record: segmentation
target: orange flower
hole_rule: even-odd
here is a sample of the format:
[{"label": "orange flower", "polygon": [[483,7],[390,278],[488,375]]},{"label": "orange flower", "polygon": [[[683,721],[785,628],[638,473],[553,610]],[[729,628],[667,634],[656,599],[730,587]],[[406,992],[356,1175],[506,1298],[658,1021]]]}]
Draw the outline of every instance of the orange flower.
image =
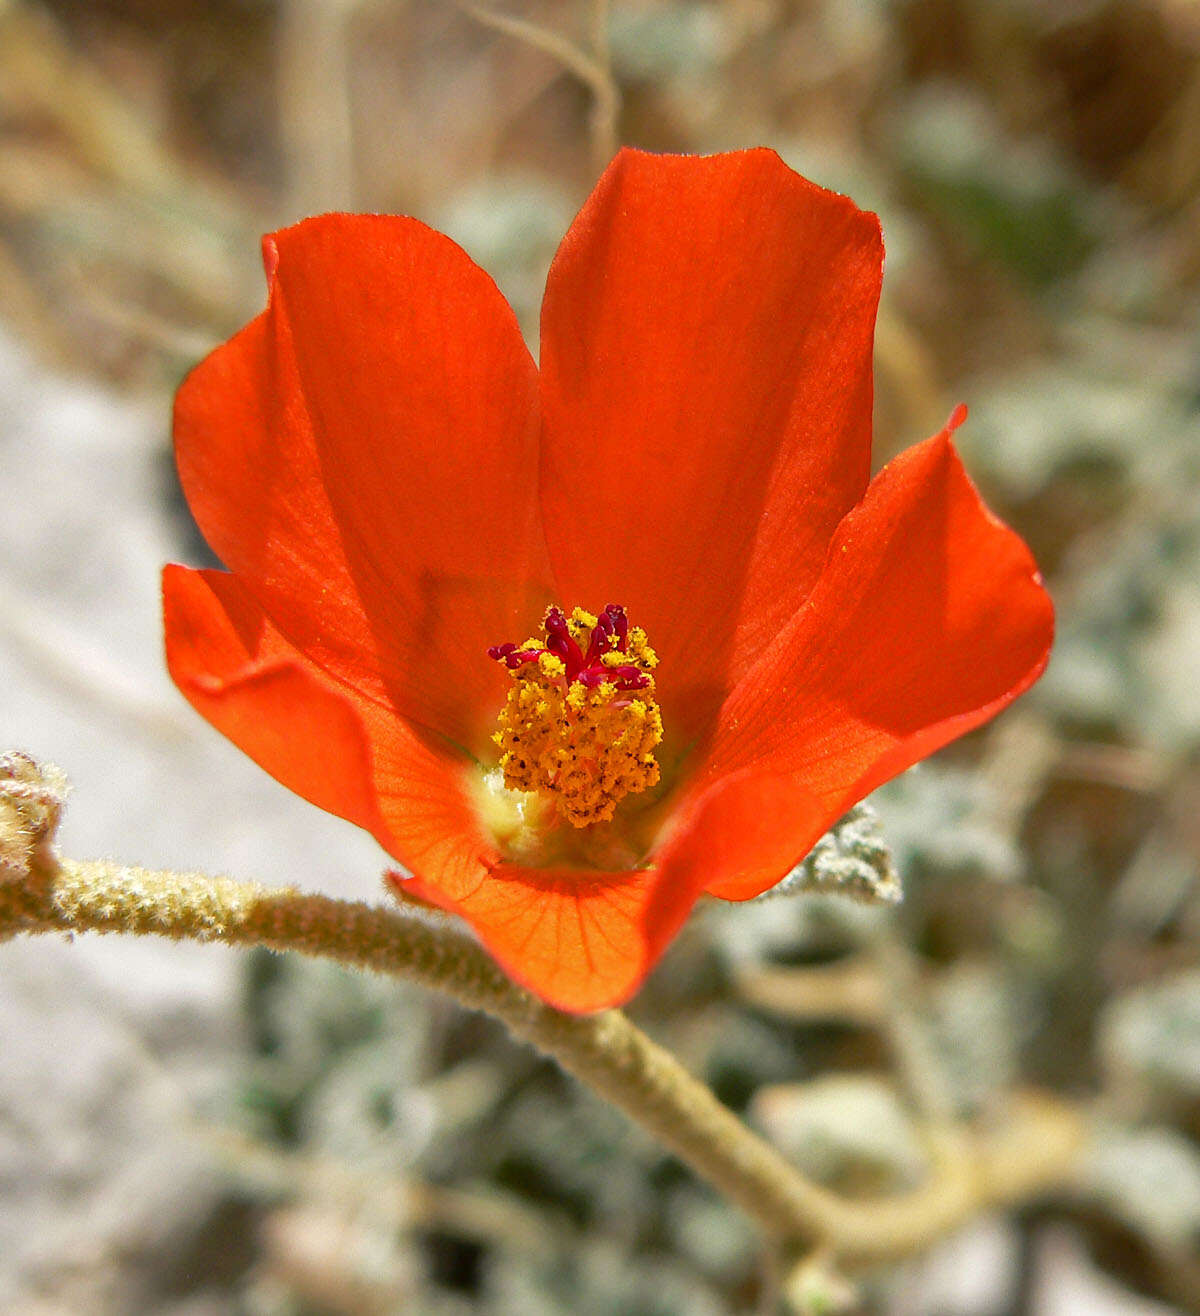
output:
[{"label": "orange flower", "polygon": [[497,287],[454,243],[410,218],[328,214],[266,239],[268,309],[196,368],[179,391],[175,421],[178,467],[194,516],[229,572],[168,567],[163,578],[170,673],[196,709],[276,778],[314,804],[363,826],[412,874],[407,890],[466,919],[508,972],[554,1005],[581,1012],[631,996],[702,893],[740,901],[776,884],[848,807],[893,775],[995,714],[1041,674],[1052,638],[1052,608],[1025,545],[986,511],[949,440],[963,413],[869,479],[872,339],[883,257],[877,218],[796,176],[768,149],[701,158],[620,153],[569,230],[551,267],[542,311],[540,373]]}]

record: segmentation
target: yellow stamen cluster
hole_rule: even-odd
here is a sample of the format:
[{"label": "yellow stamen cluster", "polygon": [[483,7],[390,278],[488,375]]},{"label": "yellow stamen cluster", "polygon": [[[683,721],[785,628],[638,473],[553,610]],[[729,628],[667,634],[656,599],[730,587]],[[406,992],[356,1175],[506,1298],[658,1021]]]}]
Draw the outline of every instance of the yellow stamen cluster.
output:
[{"label": "yellow stamen cluster", "polygon": [[[567,685],[565,664],[559,656],[546,652],[512,673],[513,681],[493,739],[500,750],[499,765],[508,789],[542,793],[553,800],[560,814],[577,829],[610,819],[622,798],[657,784],[660,771],[653,752],[662,740],[663,726],[652,683],[637,690],[623,690],[610,680],[589,687],[577,679]],[[624,650],[607,653],[601,660],[606,667],[632,665],[649,675],[658,661],[641,628],[631,627]],[[574,642],[585,652],[597,617],[577,607],[567,622]],[[538,649],[542,642],[534,637],[521,648]]]}]

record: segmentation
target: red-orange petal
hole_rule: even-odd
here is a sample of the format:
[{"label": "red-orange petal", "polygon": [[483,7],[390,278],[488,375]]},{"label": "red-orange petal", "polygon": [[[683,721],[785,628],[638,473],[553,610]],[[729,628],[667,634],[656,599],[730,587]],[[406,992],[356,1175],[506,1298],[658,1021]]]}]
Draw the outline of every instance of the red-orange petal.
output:
[{"label": "red-orange petal", "polygon": [[813,587],[836,524],[861,496],[869,476],[872,338],[883,256],[877,218],[794,174],[771,150],[759,149],[703,158],[622,152],[608,169],[567,234],[550,270],[542,314],[543,504],[550,555],[566,604],[624,603],[660,653],[659,686],[669,737],[688,740],[702,735],[720,700]]},{"label": "red-orange petal", "polygon": [[167,663],[173,679],[198,712],[280,782],[309,801],[370,831],[387,851],[405,865],[435,871],[443,881],[459,881],[483,872],[497,857],[481,835],[465,793],[464,762],[429,745],[402,717],[328,677],[276,630],[235,576],[222,572],[168,566],[163,578]]},{"label": "red-orange petal", "polygon": [[768,817],[763,834],[748,848],[739,871],[714,872],[708,891],[733,900],[756,895],[782,876],[847,808],[892,776],[994,715],[1035,681],[1047,662],[1053,634],[1053,608],[1024,542],[988,512],[954,452],[948,429],[899,456],[876,477],[861,505],[846,516],[834,537],[824,572],[805,604],[727,699],[701,781],[728,778],[748,817],[759,807]]},{"label": "red-orange petal", "polygon": [[645,927],[644,916],[660,887],[658,872],[651,869],[611,874],[565,870],[541,870],[501,865],[451,896],[444,885],[417,875],[398,887],[464,918],[508,974],[556,1008],[582,1014],[622,1003],[633,994],[696,898],[694,891],[672,926],[662,923],[662,930]]},{"label": "red-orange petal", "polygon": [[634,994],[663,953],[692,908],[721,853],[722,839],[715,826],[698,839],[683,819],[650,868],[608,873],[586,870],[528,868],[500,863],[485,875],[456,882],[431,880],[421,873],[402,884],[402,889],[465,918],[500,964],[515,979],[557,1008],[581,1014],[623,1004]]},{"label": "red-orange petal", "polygon": [[551,593],[537,504],[539,413],[536,372],[513,315],[493,283],[455,244],[411,218],[330,214],[286,229],[264,242],[272,293],[267,311],[193,370],[177,395],[175,430],[180,477],[195,516],[211,545],[296,648],[333,676],[457,742],[475,747],[505,693],[504,674],[484,656],[488,645],[523,633]]}]

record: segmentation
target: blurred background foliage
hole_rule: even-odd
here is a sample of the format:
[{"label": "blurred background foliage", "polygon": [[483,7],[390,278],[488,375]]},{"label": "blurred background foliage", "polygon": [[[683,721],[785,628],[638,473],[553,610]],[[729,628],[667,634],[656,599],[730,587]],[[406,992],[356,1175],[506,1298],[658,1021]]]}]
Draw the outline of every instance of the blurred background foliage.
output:
[{"label": "blurred background foliage", "polygon": [[[857,1195],[919,1180],[926,1156],[915,1114],[931,1083],[961,1118],[988,1120],[1018,1085],[1043,1084],[1089,1104],[1096,1131],[1077,1185],[1058,1199],[980,1226],[928,1258],[865,1279],[860,1310],[945,1316],[1200,1311],[1200,172],[1200,7],[1188,0],[613,0],[609,28],[621,141],[652,149],[703,152],[768,143],[798,170],[880,212],[889,251],[877,347],[877,461],[935,430],[959,399],[973,408],[960,446],[991,502],[1032,544],[1060,608],[1060,640],[1044,682],[995,724],[894,783],[872,800],[903,876],[904,902],[884,909],[814,892],[703,910],[633,1006],[634,1016],[815,1177]],[[261,307],[258,234],[328,208],[408,212],[452,234],[495,276],[533,338],[543,277],[557,241],[593,181],[589,89],[549,51],[439,0],[0,0],[0,320],[41,366],[146,400],[158,414],[158,455],[180,554],[202,554],[169,474],[168,397],[187,367]],[[241,1051],[197,1111],[225,1166],[218,1186],[154,1254],[118,1257],[105,1288],[44,1311],[332,1316],[384,1313],[716,1313],[762,1311],[768,1284],[750,1227],[644,1137],[489,1023],[420,993],[262,954],[241,960]],[[588,49],[590,7],[560,0],[511,0],[506,11]],[[919,1033],[918,1053],[895,1046],[898,1027]]]}]

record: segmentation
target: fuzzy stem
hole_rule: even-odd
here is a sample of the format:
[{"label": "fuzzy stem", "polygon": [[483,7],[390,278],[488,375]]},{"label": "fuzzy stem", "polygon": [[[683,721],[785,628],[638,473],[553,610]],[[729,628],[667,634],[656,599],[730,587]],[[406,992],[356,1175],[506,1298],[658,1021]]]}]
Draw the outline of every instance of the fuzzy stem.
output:
[{"label": "fuzzy stem", "polygon": [[948,1151],[927,1184],[904,1196],[872,1202],[848,1202],[810,1182],[722,1104],[672,1057],[616,1010],[582,1018],[557,1011],[513,983],[472,940],[448,927],[382,907],[187,873],[158,872],[107,863],[43,860],[25,882],[0,884],[0,941],[21,933],[121,932],[292,951],[418,982],[450,995],[463,1005],[495,1016],[641,1125],[789,1249],[825,1248],[847,1266],[900,1257],[924,1247],[984,1207],[1019,1202],[1060,1185],[1075,1162],[1081,1127],[1076,1112],[1045,1097],[1014,1102],[1008,1122],[994,1136]]}]

